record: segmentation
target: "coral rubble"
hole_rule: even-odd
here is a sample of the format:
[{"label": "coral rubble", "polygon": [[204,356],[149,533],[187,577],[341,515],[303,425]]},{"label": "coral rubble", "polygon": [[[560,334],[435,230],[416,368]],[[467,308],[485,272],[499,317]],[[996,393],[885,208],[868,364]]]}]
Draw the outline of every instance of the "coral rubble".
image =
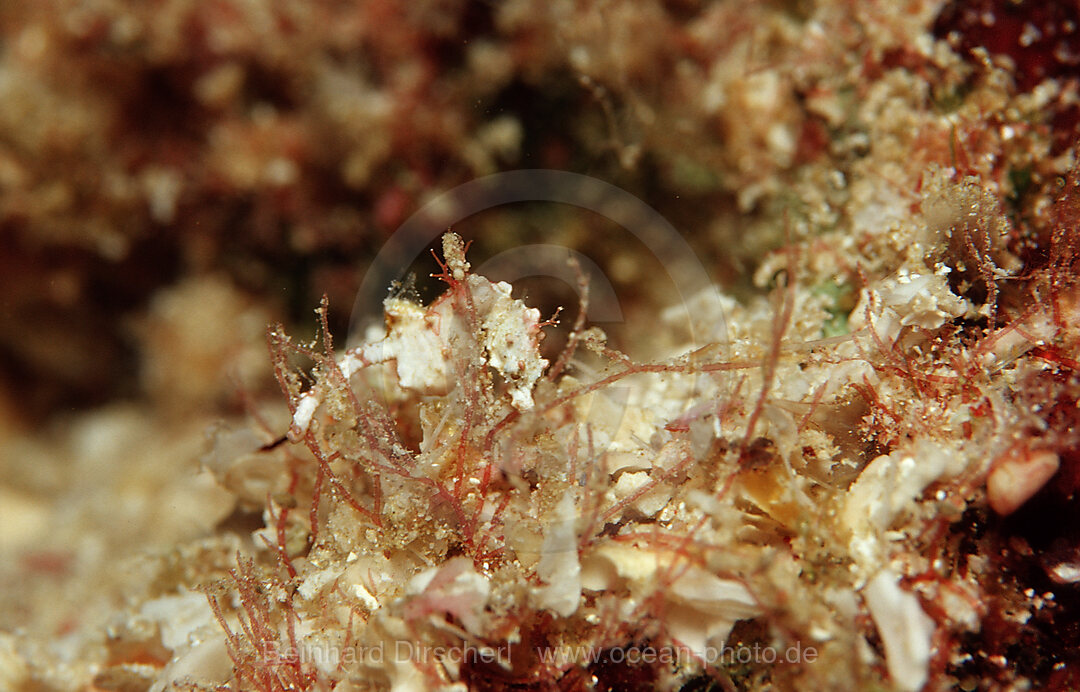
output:
[{"label": "coral rubble", "polygon": [[[1071,3],[993,0],[896,2],[554,2],[162,3],[52,1],[0,8],[0,237],[5,319],[0,325],[0,575],[0,688],[15,690],[465,690],[1070,689],[1080,687],[1080,239],[1080,168],[1076,159],[1078,13]],[[343,315],[376,248],[427,200],[474,177],[521,166],[587,170],[637,194],[683,229],[713,285],[681,292],[678,273],[584,211],[491,209],[444,234],[426,280],[392,285],[379,323],[348,335]],[[481,260],[538,240],[565,247],[576,292],[486,274]],[[622,324],[589,324],[590,304],[605,288],[624,308]],[[316,338],[301,341],[317,294]]]}]

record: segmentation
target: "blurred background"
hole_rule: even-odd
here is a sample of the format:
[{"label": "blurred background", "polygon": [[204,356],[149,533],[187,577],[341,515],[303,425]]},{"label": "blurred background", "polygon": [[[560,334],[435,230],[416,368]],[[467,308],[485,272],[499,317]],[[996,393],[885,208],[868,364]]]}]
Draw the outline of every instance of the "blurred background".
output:
[{"label": "blurred background", "polygon": [[[822,52],[824,36],[805,34],[810,17],[848,21],[840,13],[801,2],[723,3],[677,0],[626,3],[445,0],[338,2],[48,0],[0,3],[0,397],[5,414],[35,427],[54,414],[142,396],[170,408],[236,407],[234,376],[243,380],[265,364],[237,362],[231,350],[261,343],[263,324],[273,319],[312,329],[312,308],[328,294],[334,331],[344,333],[366,264],[394,230],[434,194],[485,174],[517,168],[554,168],[590,174],[624,188],[656,208],[693,242],[709,270],[728,283],[749,274],[762,251],[778,244],[784,233],[753,226],[796,202],[786,186],[827,149],[829,132],[847,117],[813,107],[813,91],[851,84],[844,45]],[[461,224],[478,261],[527,242],[557,243],[580,249],[600,264],[624,301],[652,312],[667,301],[628,235],[587,214],[550,206],[497,209]],[[567,287],[533,285],[528,292],[546,315],[574,298]],[[874,10],[872,22],[884,26],[895,12]]]}]

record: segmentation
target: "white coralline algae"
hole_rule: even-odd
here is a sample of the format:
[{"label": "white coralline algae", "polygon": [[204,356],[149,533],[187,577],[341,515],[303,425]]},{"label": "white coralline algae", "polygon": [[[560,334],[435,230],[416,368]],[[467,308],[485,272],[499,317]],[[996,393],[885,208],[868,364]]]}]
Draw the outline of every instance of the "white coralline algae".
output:
[{"label": "white coralline algae", "polygon": [[883,280],[873,289],[864,289],[859,303],[851,315],[850,326],[854,331],[869,326],[885,344],[892,344],[904,327],[912,326],[928,329],[938,328],[951,319],[964,315],[971,307],[969,303],[951,292],[945,276],[938,273],[911,273],[902,269],[896,276]]},{"label": "white coralline algae", "polygon": [[[469,330],[478,330],[477,341],[482,346],[485,363],[505,380],[511,404],[518,410],[527,410],[533,407],[532,389],[549,363],[540,356],[539,343],[542,337],[539,311],[512,297],[510,284],[503,282],[494,283],[483,277],[469,274],[460,237],[449,233],[443,238],[450,290],[427,308],[400,297],[390,297],[385,302],[386,333],[383,338],[347,351],[337,364],[347,378],[364,366],[393,362],[400,387],[425,395],[445,394],[456,380],[450,356],[456,343],[469,337]],[[307,431],[324,394],[317,385],[300,398],[295,409],[290,436],[296,440]]]},{"label": "white coralline algae", "polygon": [[513,405],[520,410],[527,410],[533,407],[532,388],[547,366],[547,361],[539,357],[538,343],[540,334],[539,328],[540,314],[537,309],[525,307],[524,302],[511,298],[511,285],[505,282],[493,283],[480,276],[470,275],[466,283],[481,320],[482,340],[490,367],[499,373],[508,384]]}]

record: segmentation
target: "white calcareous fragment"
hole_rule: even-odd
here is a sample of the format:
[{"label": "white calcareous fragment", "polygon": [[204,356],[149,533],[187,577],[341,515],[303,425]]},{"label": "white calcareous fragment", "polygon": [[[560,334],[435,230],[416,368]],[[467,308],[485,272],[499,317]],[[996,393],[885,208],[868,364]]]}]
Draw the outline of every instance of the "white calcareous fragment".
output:
[{"label": "white calcareous fragment", "polygon": [[[438,393],[447,390],[447,367],[446,352],[449,327],[453,317],[444,302],[438,302],[429,309],[402,298],[392,297],[386,300],[384,306],[388,334],[381,340],[366,346],[362,349],[363,360],[369,363],[395,362],[399,383],[402,387],[423,393]],[[444,318],[446,329],[440,331]]]},{"label": "white calcareous fragment", "polygon": [[320,402],[318,396],[313,392],[309,392],[302,397],[298,403],[293,418],[292,427],[290,431],[294,439],[301,437],[308,429],[314,414]]},{"label": "white calcareous fragment", "polygon": [[842,513],[843,521],[857,536],[867,528],[885,530],[920,496],[927,486],[945,475],[956,471],[954,459],[962,458],[949,450],[930,443],[926,443],[909,450],[899,450],[891,454],[879,456],[869,463],[849,490]]},{"label": "white calcareous fragment", "polygon": [[609,450],[603,457],[606,470],[613,475],[619,472],[646,471],[652,467],[653,462],[651,456],[642,449],[628,451]]},{"label": "white calcareous fragment", "polygon": [[467,631],[476,636],[482,635],[484,630],[484,609],[491,591],[491,583],[474,570],[471,559],[460,556],[449,560],[439,567],[433,567],[413,577],[406,588],[411,596],[405,610],[407,618],[411,620],[425,619],[432,613],[446,613],[456,617]]},{"label": "white calcareous fragment", "polygon": [[1048,570],[1048,575],[1056,582],[1060,584],[1074,584],[1080,581],[1080,562],[1075,561],[1069,562],[1060,562],[1051,566]]},{"label": "white calcareous fragment", "polygon": [[657,488],[642,493],[644,489],[652,480],[649,474],[643,471],[628,473],[621,473],[613,489],[614,494],[617,501],[625,501],[639,493],[641,493],[631,505],[647,516],[652,516],[666,505],[670,498],[670,493],[665,493],[662,488]]},{"label": "white calcareous fragment", "polygon": [[1043,487],[1058,470],[1060,466],[1060,460],[1057,454],[1049,451],[1029,451],[1009,454],[995,465],[987,480],[987,495],[990,506],[998,514],[1004,516],[1016,511]]},{"label": "white calcareous fragment", "polygon": [[194,642],[190,647],[185,649],[165,667],[150,688],[150,692],[164,692],[175,689],[193,679],[223,682],[227,680],[232,670],[232,662],[229,655],[224,631],[218,630]]},{"label": "white calcareous fragment", "polygon": [[220,628],[204,594],[186,591],[179,594],[157,598],[143,604],[139,615],[158,626],[162,644],[173,652],[174,658],[163,670],[151,688],[152,692],[171,689],[173,684],[195,676],[205,679],[224,681],[231,668],[224,632]]},{"label": "white calcareous fragment", "polygon": [[380,608],[380,603],[370,591],[362,584],[354,584],[352,589],[354,594],[363,604],[369,610],[373,612]]},{"label": "white calcareous fragment", "polygon": [[655,574],[659,565],[657,554],[650,550],[643,549],[637,546],[617,543],[609,543],[600,546],[589,554],[582,566],[582,577],[585,588],[600,590],[612,588],[619,577],[634,582],[643,583]]},{"label": "white calcareous fragment", "polygon": [[936,273],[916,274],[903,273],[877,283],[872,289],[864,289],[859,302],[850,315],[849,324],[853,332],[869,326],[884,343],[889,344],[894,342],[902,329],[907,326],[915,326],[925,329],[935,329],[944,325],[947,321],[965,314],[969,306],[968,302],[951,292],[945,276]]},{"label": "white calcareous fragment", "polygon": [[539,348],[540,326],[540,314],[538,310],[526,307],[524,303],[511,297],[512,286],[506,282],[493,283],[482,277],[470,275],[466,283],[470,291],[478,313],[481,317],[482,342],[490,366],[502,375],[508,384],[513,405],[520,410],[527,410],[533,407],[532,390],[547,365],[547,361],[540,357]]},{"label": "white calcareous fragment", "polygon": [[854,561],[853,570],[863,578],[875,571],[884,555],[883,535],[894,523],[915,508],[915,503],[930,484],[961,469],[964,456],[948,447],[928,442],[923,442],[904,449],[877,457],[866,466],[848,491],[839,514],[840,521],[850,532],[849,549]]},{"label": "white calcareous fragment", "polygon": [[196,634],[203,630],[217,632],[217,622],[204,594],[190,591],[186,591],[180,594],[161,597],[144,603],[141,610],[141,616],[160,626],[161,642],[165,647],[175,651],[180,649],[196,639]]},{"label": "white calcareous fragment", "polygon": [[932,651],[931,644],[935,627],[934,622],[923,610],[916,595],[900,589],[898,576],[886,569],[881,571],[869,581],[863,592],[869,611],[884,645],[887,667],[890,677],[897,688],[906,692],[914,692],[922,688],[928,677],[928,667]]},{"label": "white calcareous fragment", "polygon": [[544,525],[544,540],[536,573],[545,584],[537,593],[537,605],[566,617],[572,615],[578,608],[582,590],[581,568],[578,553],[578,539],[576,530],[577,504],[573,493],[567,492],[553,511],[549,513]]},{"label": "white calcareous fragment", "polygon": [[331,567],[309,573],[301,583],[298,589],[299,595],[308,601],[312,599],[340,574],[340,570]]},{"label": "white calcareous fragment", "polygon": [[703,655],[710,640],[726,639],[736,621],[760,615],[760,609],[756,600],[744,584],[735,580],[723,579],[697,566],[691,566],[672,584],[668,595],[669,606],[666,624],[672,635],[698,655]]}]

